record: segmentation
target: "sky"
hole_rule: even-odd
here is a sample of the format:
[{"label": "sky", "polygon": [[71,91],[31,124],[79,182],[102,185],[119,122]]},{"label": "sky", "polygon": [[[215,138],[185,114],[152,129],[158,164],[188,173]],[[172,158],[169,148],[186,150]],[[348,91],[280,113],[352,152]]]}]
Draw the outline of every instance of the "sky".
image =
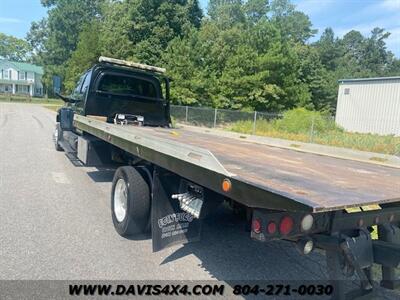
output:
[{"label": "sky", "polygon": [[[374,27],[381,27],[392,33],[387,42],[387,48],[400,57],[400,0],[291,0],[296,5],[298,10],[302,11],[310,17],[313,27],[319,31],[318,35],[312,39],[316,40],[326,27],[332,27],[336,35],[341,37],[350,30],[357,30],[367,36]],[[40,5],[40,0],[0,0],[0,32],[7,34],[16,36],[20,38],[24,38],[30,27],[30,22],[39,20],[46,15],[46,9]],[[201,8],[206,9],[208,0],[200,0]]]}]

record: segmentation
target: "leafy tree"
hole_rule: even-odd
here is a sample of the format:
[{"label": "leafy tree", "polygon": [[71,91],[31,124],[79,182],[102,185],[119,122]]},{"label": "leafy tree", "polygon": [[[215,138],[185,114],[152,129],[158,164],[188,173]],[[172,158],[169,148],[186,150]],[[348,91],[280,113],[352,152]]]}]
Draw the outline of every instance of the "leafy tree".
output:
[{"label": "leafy tree", "polygon": [[245,12],[242,0],[210,0],[208,6],[208,14],[212,21],[216,22],[221,29],[225,29],[235,25],[236,24],[245,22]]},{"label": "leafy tree", "polygon": [[132,58],[133,54],[134,43],[131,41],[129,36],[132,23],[129,12],[130,1],[122,1],[120,2],[109,2],[103,6],[103,21],[101,24],[100,33],[99,35],[101,51],[107,56],[123,59]]},{"label": "leafy tree", "polygon": [[199,2],[198,0],[189,0],[187,4],[188,18],[195,28],[200,28],[203,16],[203,13],[200,7]]},{"label": "leafy tree", "polygon": [[265,19],[249,27],[239,24],[221,31],[218,21],[209,21],[203,24],[199,32],[194,31],[185,38],[174,39],[164,56],[170,75],[174,78],[173,89],[179,93],[173,93],[173,101],[180,103],[202,105],[211,105],[215,107],[241,109],[252,109],[276,111],[289,107],[296,107],[311,97],[305,85],[300,82],[297,77],[299,65],[295,62],[296,56],[289,44],[282,42],[279,30]]},{"label": "leafy tree", "polygon": [[110,2],[105,12],[105,23],[102,32],[102,43],[106,54],[116,55],[120,58],[125,58],[134,59],[145,63],[154,64],[159,62],[163,51],[167,48],[169,42],[177,36],[183,36],[191,27],[198,28],[201,23],[202,14],[197,1],[189,0],[176,0],[172,1],[160,0],[127,0],[119,2]]},{"label": "leafy tree", "polygon": [[288,38],[296,42],[306,43],[306,41],[317,33],[317,30],[311,28],[312,24],[308,16],[301,12],[296,10],[294,5],[288,0],[273,0],[271,3],[271,19],[276,25],[280,30],[283,38]]},{"label": "leafy tree", "polygon": [[363,58],[366,63],[366,65],[373,73],[381,75],[385,74],[387,70],[387,66],[391,64],[393,60],[394,56],[392,53],[387,51],[386,46],[385,40],[390,36],[390,32],[385,32],[385,30],[377,27],[371,31],[371,36],[366,39],[364,47],[365,47],[364,51]]},{"label": "leafy tree", "polygon": [[[400,60],[385,48],[389,33],[380,28],[374,28],[369,36],[364,36],[358,31],[350,31],[341,38],[335,36],[331,28],[325,29],[318,41],[312,43],[308,40],[316,34],[307,15],[297,10],[295,5],[289,0],[209,0],[208,16],[204,19],[198,0],[41,0],[42,5],[48,9],[48,15],[38,22],[33,22],[27,40],[32,50],[32,61],[45,65],[45,83],[50,86],[52,74],[63,75],[66,89],[71,91],[79,74],[92,65],[100,55],[166,66],[169,74],[173,79],[171,95],[174,103],[246,110],[279,111],[300,107],[333,112],[336,105],[338,79],[343,78],[398,75],[400,71]],[[0,39],[0,56],[12,55],[21,60],[29,58],[23,42],[15,43],[2,35]]]},{"label": "leafy tree", "polygon": [[30,30],[27,34],[26,39],[30,46],[33,50],[33,61],[39,64],[44,64],[44,62],[40,60],[43,56],[44,51],[45,53],[45,43],[48,35],[49,35],[48,31],[47,20],[48,19],[44,18],[37,22],[33,22],[32,21]]},{"label": "leafy tree", "polygon": [[68,92],[71,92],[75,86],[80,74],[91,67],[98,59],[101,54],[100,50],[98,30],[99,30],[99,25],[97,21],[93,21],[93,22],[85,25],[79,36],[79,41],[76,50],[72,54],[70,58],[67,62],[67,65],[65,79],[65,87]]},{"label": "leafy tree", "polygon": [[45,67],[45,72],[44,81],[46,86],[51,86],[52,78],[54,74],[60,75],[64,78],[66,71],[66,63],[77,46],[79,35],[85,24],[99,16],[101,4],[105,1],[101,0],[76,0],[72,1],[66,0],[41,0],[42,5],[48,8],[48,17],[38,22],[32,23],[30,31],[27,36],[28,41],[34,48],[35,60],[43,63]]},{"label": "leafy tree", "polygon": [[266,17],[268,12],[269,12],[269,0],[248,0],[245,4],[245,12],[249,21],[254,23],[258,22],[261,18]]},{"label": "leafy tree", "polygon": [[314,45],[318,52],[320,57],[321,62],[327,70],[332,71],[336,69],[338,65],[338,60],[343,54],[342,48],[339,42],[337,37],[336,39],[332,28],[326,28],[322,34],[319,40]]},{"label": "leafy tree", "polygon": [[306,84],[310,93],[309,101],[301,104],[301,106],[311,110],[323,110],[328,111],[333,109],[336,99],[336,91],[332,96],[331,92],[330,81],[331,79],[329,71],[323,66],[322,60],[317,49],[311,46],[305,45],[298,45],[296,48],[296,52],[298,56],[297,59],[300,65],[300,79],[302,83]]},{"label": "leafy tree", "polygon": [[388,66],[387,73],[388,76],[398,76],[400,73],[400,59],[394,58],[392,63]]},{"label": "leafy tree", "polygon": [[0,32],[0,58],[8,59],[14,61],[24,61],[29,58],[29,54],[31,50],[30,46],[25,40],[16,38],[16,37],[4,34]]}]

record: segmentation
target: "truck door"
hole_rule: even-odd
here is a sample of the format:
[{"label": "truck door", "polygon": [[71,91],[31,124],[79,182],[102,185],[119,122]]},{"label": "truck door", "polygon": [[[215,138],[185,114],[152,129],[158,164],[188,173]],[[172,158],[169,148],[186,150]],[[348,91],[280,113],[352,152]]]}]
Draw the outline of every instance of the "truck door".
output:
[{"label": "truck door", "polygon": [[78,114],[82,114],[83,113],[84,105],[88,92],[91,78],[92,70],[89,70],[89,71],[82,75],[77,84],[71,96],[72,100],[73,99],[77,101],[75,103],[71,104],[71,109],[75,111],[74,112]]}]

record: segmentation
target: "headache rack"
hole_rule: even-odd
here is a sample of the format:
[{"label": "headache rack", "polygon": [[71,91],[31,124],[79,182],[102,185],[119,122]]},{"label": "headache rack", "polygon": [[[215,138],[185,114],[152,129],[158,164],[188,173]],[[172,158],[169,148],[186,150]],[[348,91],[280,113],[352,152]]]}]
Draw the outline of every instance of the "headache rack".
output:
[{"label": "headache rack", "polygon": [[100,56],[99,58],[99,62],[104,62],[117,65],[129,67],[147,71],[163,74],[167,71],[165,70],[167,69],[154,66],[124,60]]}]

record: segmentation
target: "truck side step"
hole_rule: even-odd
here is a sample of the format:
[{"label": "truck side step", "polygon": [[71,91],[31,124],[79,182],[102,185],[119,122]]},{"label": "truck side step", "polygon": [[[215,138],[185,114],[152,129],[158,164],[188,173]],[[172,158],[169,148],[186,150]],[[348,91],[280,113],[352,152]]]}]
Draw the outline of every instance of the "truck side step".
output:
[{"label": "truck side step", "polygon": [[64,140],[63,140],[59,141],[59,143],[60,145],[66,153],[73,153],[77,152],[69,145],[69,143]]}]

